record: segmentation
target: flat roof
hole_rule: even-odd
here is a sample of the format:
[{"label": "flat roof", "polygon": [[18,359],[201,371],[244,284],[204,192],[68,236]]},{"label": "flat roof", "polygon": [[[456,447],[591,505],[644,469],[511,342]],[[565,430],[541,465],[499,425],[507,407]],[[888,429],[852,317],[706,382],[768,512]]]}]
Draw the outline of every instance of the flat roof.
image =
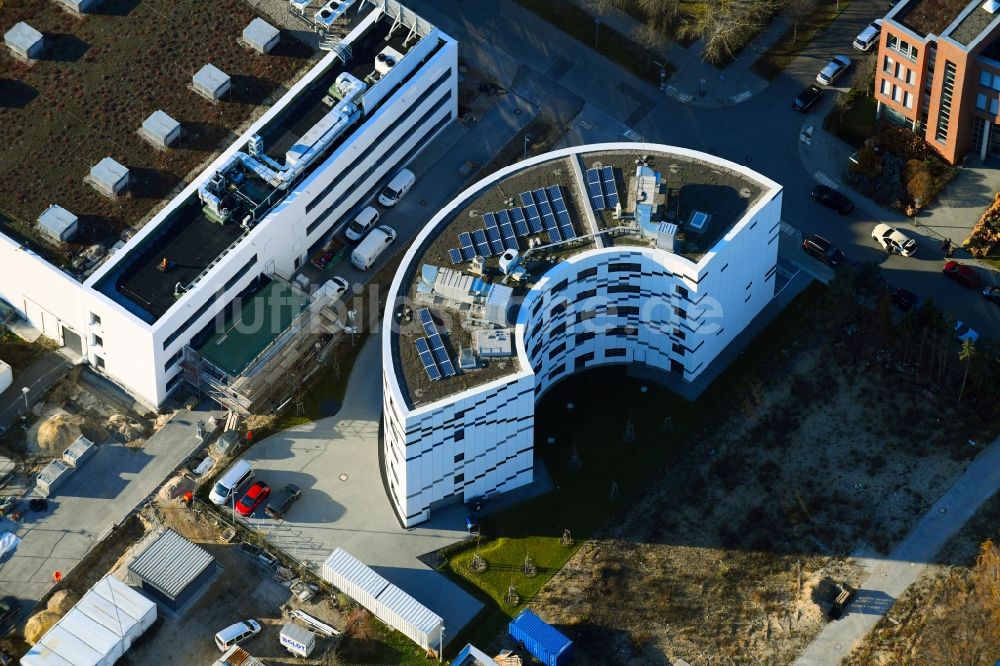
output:
[{"label": "flat roof", "polygon": [[984,0],[979,0],[963,18],[948,32],[948,36],[967,47],[980,37],[992,23],[1000,17],[1000,13],[992,13],[983,8]]},{"label": "flat roof", "polygon": [[893,20],[923,36],[930,34],[941,35],[956,18],[971,4],[975,3],[982,4],[983,0],[976,0],[972,3],[968,0],[909,0],[905,4],[899,7],[892,16]]},{"label": "flat roof", "polygon": [[[425,371],[416,340],[425,336],[416,314],[421,307],[429,307],[440,330],[446,349],[457,370],[459,348],[476,346],[475,335],[481,329],[467,324],[467,309],[459,310],[441,298],[427,300],[426,287],[421,287],[421,272],[424,265],[450,268],[471,274],[471,262],[452,265],[450,250],[460,246],[459,234],[484,228],[484,213],[507,209],[510,202],[519,207],[521,192],[556,186],[560,190],[578,240],[568,244],[551,244],[545,233],[531,234],[518,240],[519,250],[529,277],[521,283],[507,282],[514,290],[515,303],[551,268],[566,258],[597,247],[586,218],[588,208],[594,215],[599,233],[627,224],[628,219],[616,220],[612,209],[594,210],[587,193],[582,192],[572,167],[576,159],[585,179],[587,169],[611,167],[624,218],[631,218],[637,206],[637,160],[645,155],[648,168],[661,175],[658,208],[653,219],[675,222],[685,234],[675,253],[696,263],[738,223],[768,188],[761,182],[718,164],[675,153],[645,153],[638,143],[634,150],[600,150],[560,156],[516,170],[497,180],[491,181],[454,207],[445,221],[438,222],[438,229],[418,248],[411,263],[401,269],[406,271],[399,292],[413,303],[413,323],[398,327],[393,337],[393,357],[400,388],[411,406],[424,405],[522,370],[515,349],[511,357],[482,359],[479,369],[457,372],[455,376],[432,380]],[[606,247],[655,247],[655,241],[634,234],[620,235],[602,234]],[[687,225],[695,212],[707,213],[708,219],[699,233]],[[484,261],[492,280],[500,280],[499,257],[495,256]],[[529,250],[529,239],[544,244]],[[516,321],[517,311],[509,314],[510,322]]]},{"label": "flat roof", "polygon": [[[83,248],[97,242],[111,248],[126,229],[138,230],[187,176],[227,146],[221,144],[232,131],[242,125],[269,95],[298,78],[315,53],[299,40],[286,39],[267,57],[236,42],[245,26],[258,14],[249,3],[237,3],[223,11],[201,0],[173,0],[166,23],[159,2],[130,2],[128,15],[90,14],[83,20],[71,20],[58,2],[6,3],[0,15],[0,33],[25,20],[44,34],[49,57],[29,68],[6,56],[4,102],[0,110],[0,198],[7,214],[0,222],[0,231],[27,244],[51,263],[67,267]],[[130,168],[135,179],[132,195],[113,202],[85,182],[90,168],[108,155]],[[49,203],[58,203],[87,221],[67,249],[50,244],[34,222]],[[191,74],[209,60],[238,81],[242,93],[217,106],[190,90]],[[189,132],[183,145],[164,152],[149,144],[138,130],[158,108],[182,123]],[[184,26],[181,32],[165,26]]]},{"label": "flat roof", "polygon": [[244,370],[276,339],[289,328],[294,319],[308,307],[310,302],[309,296],[288,284],[274,280],[247,302],[237,314],[229,319],[221,330],[211,338],[198,350],[202,358],[234,378]]},{"label": "flat roof", "polygon": [[[174,304],[173,292],[177,281],[186,286],[208,266],[244,232],[238,224],[249,211],[249,201],[269,207],[279,204],[283,196],[267,198],[274,188],[247,169],[245,179],[238,187],[241,195],[237,201],[242,208],[225,224],[217,224],[206,217],[196,191],[159,225],[172,228],[171,234],[158,229],[123,256],[116,258],[117,265],[95,284],[99,290],[134,311],[136,306],[148,315],[146,321],[155,321]],[[318,76],[284,104],[279,113],[257,132],[262,137],[266,154],[278,163],[284,163],[286,151],[332,109],[323,100],[338,76],[346,70],[362,81],[374,70],[376,55],[389,44],[405,55],[410,51],[403,43],[410,31],[397,28],[389,38],[394,20],[384,15],[351,44],[352,57],[346,65],[338,59],[332,60]],[[356,124],[329,147],[330,152],[351,138],[363,124]],[[371,12],[358,12],[353,9],[347,13],[352,26],[360,25]],[[176,265],[170,272],[162,273],[158,267],[164,258]],[[202,182],[210,176],[206,170],[195,182]],[[303,175],[308,173],[323,162],[318,159]],[[260,219],[265,214],[261,208],[256,219]]]}]

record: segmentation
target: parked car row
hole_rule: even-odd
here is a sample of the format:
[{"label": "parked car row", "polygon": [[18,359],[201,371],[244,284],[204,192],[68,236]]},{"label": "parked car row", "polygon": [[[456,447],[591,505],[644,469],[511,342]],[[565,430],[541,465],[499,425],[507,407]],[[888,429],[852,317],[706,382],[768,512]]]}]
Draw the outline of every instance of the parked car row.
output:
[{"label": "parked car row", "polygon": [[210,501],[219,506],[227,506],[231,504],[240,515],[247,517],[254,515],[264,502],[270,498],[264,508],[264,513],[273,519],[283,519],[291,506],[301,495],[301,489],[293,484],[288,484],[272,497],[271,488],[265,481],[260,480],[253,482],[237,501],[241,488],[252,481],[255,475],[253,468],[246,460],[238,460],[219,478],[209,495]]},{"label": "parked car row", "polygon": [[[822,96],[824,91],[819,85],[831,86],[852,68],[853,62],[849,56],[843,55],[834,55],[830,60],[816,75],[816,82],[821,85],[811,84],[805,89],[793,100],[792,105],[794,109],[804,113]],[[852,43],[853,48],[862,52],[867,52],[880,41],[882,26],[882,19],[873,21],[860,32]]]}]

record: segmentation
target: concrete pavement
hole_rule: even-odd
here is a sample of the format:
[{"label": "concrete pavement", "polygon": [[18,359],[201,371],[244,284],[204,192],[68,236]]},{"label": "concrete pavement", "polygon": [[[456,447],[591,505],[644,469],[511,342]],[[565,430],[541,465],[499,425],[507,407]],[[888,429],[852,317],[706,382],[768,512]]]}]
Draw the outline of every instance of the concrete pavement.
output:
[{"label": "concrete pavement", "polygon": [[0,431],[8,428],[16,422],[25,409],[25,401],[22,388],[29,387],[28,400],[29,409],[49,388],[72,368],[74,362],[60,350],[47,353],[29,366],[22,372],[15,375],[13,384],[0,394]]},{"label": "concrete pavement", "polygon": [[280,432],[254,445],[244,457],[254,465],[257,480],[265,480],[275,489],[292,482],[304,490],[301,497],[281,522],[254,518],[250,522],[265,533],[269,541],[297,559],[310,563],[318,573],[321,562],[339,545],[445,619],[446,642],[471,621],[483,605],[464,590],[416,558],[467,537],[462,506],[437,511],[430,522],[408,529],[401,527],[388,501],[379,466],[379,434],[382,401],[380,335],[371,335],[357,358],[343,406],[336,416]]},{"label": "concrete pavement", "polygon": [[197,421],[223,414],[216,409],[181,410],[139,449],[133,450],[117,442],[101,444],[96,455],[54,492],[49,502],[49,509],[41,514],[28,511],[23,522],[17,525],[5,518],[0,521],[0,530],[14,532],[23,540],[14,555],[0,564],[0,588],[21,600],[24,606],[30,608],[51,589],[55,570],[67,574],[112,527],[120,522],[154,490],[202,444],[195,434]]},{"label": "concrete pavement", "polygon": [[975,459],[951,488],[939,499],[888,557],[863,556],[857,559],[870,573],[855,598],[847,607],[841,620],[829,623],[794,663],[799,666],[834,666],[840,662],[892,606],[895,601],[922,573],[949,539],[954,536],[983,503],[1000,490],[1000,437]]}]

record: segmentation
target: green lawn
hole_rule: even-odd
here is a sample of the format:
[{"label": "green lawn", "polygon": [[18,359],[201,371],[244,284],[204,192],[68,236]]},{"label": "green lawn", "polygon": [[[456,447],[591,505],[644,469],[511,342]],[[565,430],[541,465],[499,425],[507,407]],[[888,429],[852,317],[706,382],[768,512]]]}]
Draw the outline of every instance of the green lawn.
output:
[{"label": "green lawn", "polygon": [[793,25],[751,65],[751,70],[766,80],[773,80],[793,61],[798,57],[803,49],[817,36],[827,29],[833,21],[841,15],[850,4],[850,0],[823,0],[819,0],[815,11],[808,17],[800,21],[796,32]]},{"label": "green lawn", "polygon": [[877,127],[876,110],[877,104],[874,98],[867,95],[846,93],[849,97],[843,107],[836,105],[827,115],[823,123],[824,128],[847,143],[856,148],[860,148],[866,140],[875,134]]},{"label": "green lawn", "polygon": [[[445,572],[488,605],[477,619],[459,638],[485,645],[525,606],[588,538],[630,506],[658,470],[683,451],[684,443],[713,425],[717,414],[730,413],[741,405],[748,386],[766,381],[777,358],[793,347],[806,312],[821,288],[814,286],[796,300],[694,404],[658,386],[627,379],[623,368],[603,368],[573,377],[551,389],[537,406],[535,426],[535,453],[543,458],[557,490],[483,519],[479,551],[489,566],[484,573],[471,572],[469,564],[476,550],[476,542],[468,542],[448,552]],[[529,578],[520,573],[526,553],[533,559],[539,574]],[[513,607],[503,602],[509,585],[514,585],[521,601]],[[636,441],[628,445],[622,440],[629,418],[635,427]],[[583,469],[572,471],[569,465],[574,441]],[[570,530],[575,544],[567,548],[560,543],[564,528]],[[673,430],[664,433],[664,419],[671,417]],[[612,482],[617,486],[617,497],[609,498]],[[556,444],[546,443],[549,436],[556,437]],[[572,417],[566,404],[573,402]]]}]

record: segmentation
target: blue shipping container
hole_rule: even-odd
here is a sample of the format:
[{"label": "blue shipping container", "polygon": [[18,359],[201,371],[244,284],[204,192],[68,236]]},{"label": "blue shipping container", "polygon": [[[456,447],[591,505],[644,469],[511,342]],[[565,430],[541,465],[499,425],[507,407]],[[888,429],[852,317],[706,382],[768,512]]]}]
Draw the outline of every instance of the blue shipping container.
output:
[{"label": "blue shipping container", "polygon": [[523,645],[530,654],[546,666],[562,666],[572,661],[572,642],[557,630],[544,622],[529,609],[524,609],[515,619],[510,622],[508,630],[510,636]]}]

